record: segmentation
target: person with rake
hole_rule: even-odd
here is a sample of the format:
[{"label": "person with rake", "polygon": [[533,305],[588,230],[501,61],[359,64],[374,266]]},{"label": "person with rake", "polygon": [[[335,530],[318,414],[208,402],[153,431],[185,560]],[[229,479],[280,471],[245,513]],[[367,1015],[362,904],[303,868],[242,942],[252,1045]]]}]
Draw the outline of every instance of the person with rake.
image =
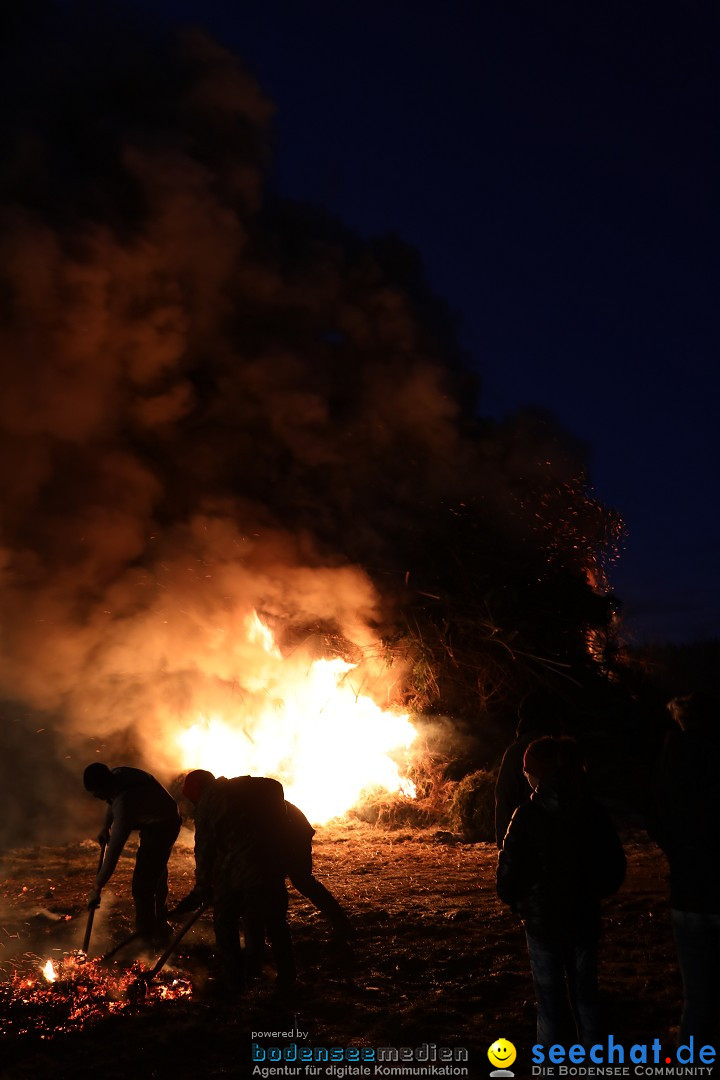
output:
[{"label": "person with rake", "polygon": [[150,774],[142,770],[125,766],[110,769],[106,764],[96,762],[87,766],[83,775],[84,786],[93,796],[109,804],[98,840],[104,852],[88,902],[88,909],[99,907],[102,890],[112,876],[130,834],[139,831],[139,842],[132,881],[136,931],[138,937],[154,945],[172,935],[172,927],[167,921],[168,861],[181,825],[181,818],[176,801],[163,785]]}]

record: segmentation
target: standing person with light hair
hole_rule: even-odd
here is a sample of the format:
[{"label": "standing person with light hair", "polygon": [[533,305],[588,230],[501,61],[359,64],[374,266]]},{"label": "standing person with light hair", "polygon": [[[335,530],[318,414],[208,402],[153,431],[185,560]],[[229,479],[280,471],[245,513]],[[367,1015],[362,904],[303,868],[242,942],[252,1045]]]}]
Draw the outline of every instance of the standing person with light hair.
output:
[{"label": "standing person with light hair", "polygon": [[88,765],[83,774],[84,788],[96,798],[108,803],[108,808],[98,842],[107,849],[88,900],[88,908],[98,907],[102,889],[110,879],[131,832],[139,831],[139,842],[132,882],[132,893],[135,907],[136,929],[139,936],[155,944],[173,932],[167,920],[168,860],[181,826],[181,819],[175,798],[150,774],[135,768],[123,766],[111,769],[105,764],[97,762]]}]

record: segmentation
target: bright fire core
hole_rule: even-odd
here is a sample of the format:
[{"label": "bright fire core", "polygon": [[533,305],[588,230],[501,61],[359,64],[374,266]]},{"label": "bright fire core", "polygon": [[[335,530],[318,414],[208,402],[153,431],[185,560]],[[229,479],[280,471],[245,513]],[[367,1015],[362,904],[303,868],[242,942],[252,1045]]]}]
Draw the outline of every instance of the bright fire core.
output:
[{"label": "bright fire core", "polygon": [[262,693],[239,707],[236,716],[205,715],[178,736],[183,768],[205,768],[217,775],[233,776],[246,774],[271,776],[283,782],[287,799],[299,806],[312,822],[319,824],[346,813],[374,789],[415,797],[413,782],[404,775],[410,760],[408,753],[417,733],[407,714],[385,710],[353,684],[352,675],[357,667],[339,658],[308,661],[303,664],[284,660],[269,630],[254,614],[248,621],[248,637],[264,654],[261,674]]}]

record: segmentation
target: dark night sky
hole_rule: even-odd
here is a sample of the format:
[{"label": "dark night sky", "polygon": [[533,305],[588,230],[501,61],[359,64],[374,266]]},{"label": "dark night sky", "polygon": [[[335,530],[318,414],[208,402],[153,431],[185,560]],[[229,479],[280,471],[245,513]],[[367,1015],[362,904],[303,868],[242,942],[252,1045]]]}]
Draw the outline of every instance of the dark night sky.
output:
[{"label": "dark night sky", "polygon": [[630,538],[612,580],[637,640],[686,640],[720,633],[720,580],[716,570],[720,523],[716,494],[718,371],[717,283],[718,221],[718,12],[710,3],[515,3],[505,0],[446,3],[244,0],[239,6],[218,0],[144,0],[143,11],[204,27],[241,54],[277,107],[274,182],[282,194],[322,205],[366,235],[394,231],[421,250],[429,282],[457,313],[463,341],[483,379],[482,412],[499,417],[529,403],[548,410],[589,445],[593,481],[600,498],[622,511]]}]

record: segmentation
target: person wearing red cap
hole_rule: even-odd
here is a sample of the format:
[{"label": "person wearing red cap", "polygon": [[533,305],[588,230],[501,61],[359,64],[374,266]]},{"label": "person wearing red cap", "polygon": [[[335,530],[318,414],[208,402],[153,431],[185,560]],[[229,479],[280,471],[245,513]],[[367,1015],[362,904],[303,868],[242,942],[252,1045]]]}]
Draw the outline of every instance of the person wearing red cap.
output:
[{"label": "person wearing red cap", "polygon": [[[229,779],[201,770],[192,770],[184,780],[183,795],[195,805],[195,846],[196,878],[194,888],[175,909],[176,914],[196,909],[203,902],[212,902],[215,934],[219,959],[227,988],[242,992],[249,976],[259,971],[266,934],[270,942],[279,988],[287,988],[295,982],[296,974],[293,946],[286,918],[288,901],[285,879],[284,843],[286,828],[284,793],[281,783],[270,778],[245,776]],[[247,949],[241,951],[239,936],[240,921],[244,927]]]},{"label": "person wearing red cap", "polygon": [[530,743],[524,755],[524,772],[533,792],[530,799],[515,810],[498,857],[497,890],[500,899],[511,906],[524,923],[537,1004],[537,1043],[548,1046],[573,1037],[569,1028],[573,1019],[580,1042],[588,1048],[600,1039],[597,976],[598,942],[600,935],[600,899],[615,893],[625,879],[626,861],[618,835],[606,811],[587,793],[582,756],[574,739],[545,737]]},{"label": "person wearing red cap", "polygon": [[182,795],[196,807],[205,789],[216,780],[214,774],[206,770],[198,769],[190,771],[185,778],[182,789]]},{"label": "person wearing red cap", "polygon": [[149,773],[135,768],[122,766],[112,769],[100,762],[94,762],[85,769],[83,777],[85,789],[95,797],[109,803],[105,821],[98,840],[102,846],[107,845],[104,858],[88,901],[88,907],[96,907],[100,904],[101,891],[112,875],[131,832],[138,829],[140,839],[132,882],[132,893],[135,906],[137,935],[156,942],[172,933],[172,928],[167,921],[168,860],[181,826],[181,819],[177,804],[170,793]]},{"label": "person wearing red cap", "polygon": [[[345,910],[332,893],[313,873],[312,854],[312,840],[315,830],[303,812],[297,806],[285,800],[286,819],[283,846],[286,874],[294,888],[309,900],[326,918],[332,927],[335,942],[344,949],[348,941],[355,936],[355,930]],[[187,774],[183,788],[183,794],[193,805],[197,806],[203,791],[216,780],[213,774],[204,770],[194,770]]]}]

